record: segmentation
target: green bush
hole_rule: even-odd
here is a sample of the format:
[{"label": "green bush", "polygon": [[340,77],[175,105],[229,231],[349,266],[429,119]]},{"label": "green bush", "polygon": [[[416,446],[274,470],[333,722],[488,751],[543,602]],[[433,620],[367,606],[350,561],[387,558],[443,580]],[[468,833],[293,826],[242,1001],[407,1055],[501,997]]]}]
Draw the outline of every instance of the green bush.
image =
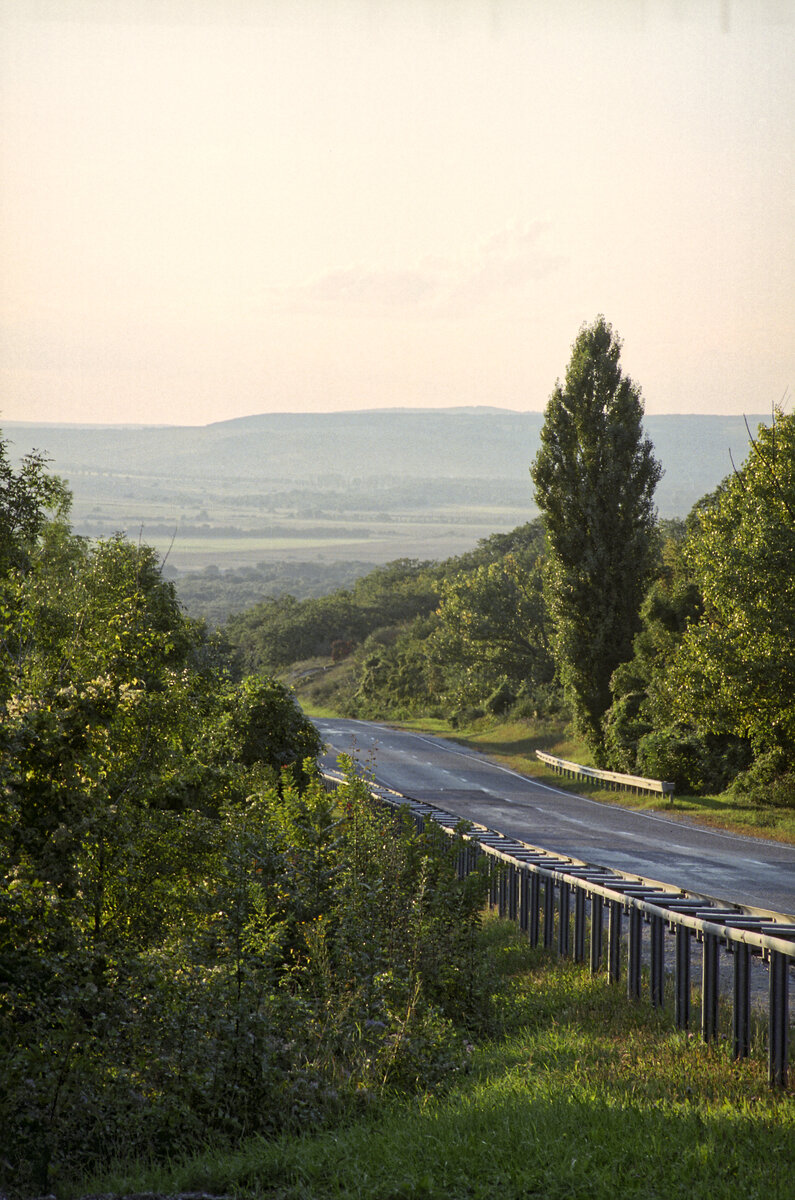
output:
[{"label": "green bush", "polygon": [[450,718],[450,723],[453,728],[459,728],[470,724],[485,717],[485,710],[480,707],[467,707],[453,713]]},{"label": "green bush", "polygon": [[503,715],[509,711],[515,703],[517,698],[516,692],[511,688],[507,681],[503,680],[495,689],[487,699],[484,706],[487,712],[496,715]]},{"label": "green bush", "polygon": [[673,781],[677,792],[701,793],[722,791],[737,774],[747,766],[749,759],[749,746],[743,739],[725,735],[701,735],[673,726],[645,734],[638,742],[637,765],[638,773],[650,777]]},{"label": "green bush", "polygon": [[697,792],[702,790],[704,782],[703,743],[693,735],[684,735],[675,730],[665,729],[645,734],[638,743],[637,766],[639,773],[644,776],[673,782],[677,792]]},{"label": "green bush", "polygon": [[774,750],[757,758],[748,769],[736,777],[731,788],[733,794],[744,799],[748,803],[756,807],[795,808],[795,775],[782,751]]},{"label": "green bush", "polygon": [[[304,786],[287,772],[277,786],[226,801],[216,819],[189,812],[156,814],[158,837],[147,860],[150,893],[160,914],[157,930],[130,925],[130,934],[101,942],[59,910],[56,895],[20,870],[0,912],[27,940],[22,956],[1,943],[0,1014],[0,1124],[3,1130],[0,1187],[12,1196],[42,1192],[101,1166],[114,1156],[164,1158],[193,1150],[212,1139],[230,1145],[243,1137],[330,1123],[382,1093],[440,1086],[465,1065],[464,1030],[487,1027],[491,1010],[491,967],[477,945],[486,881],[480,871],[459,880],[456,864],[462,841],[450,841],[435,825],[419,836],[406,816],[376,806],[364,784],[352,777],[333,795],[314,777]],[[144,839],[144,821],[128,833]]]}]

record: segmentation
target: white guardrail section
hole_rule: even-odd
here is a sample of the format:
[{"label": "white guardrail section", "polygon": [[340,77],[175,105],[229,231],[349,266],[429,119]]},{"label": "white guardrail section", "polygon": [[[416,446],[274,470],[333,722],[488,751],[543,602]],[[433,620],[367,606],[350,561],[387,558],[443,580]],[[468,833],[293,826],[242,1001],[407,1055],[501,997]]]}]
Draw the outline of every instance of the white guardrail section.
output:
[{"label": "white guardrail section", "polygon": [[[747,1057],[751,1050],[751,970],[767,972],[769,1083],[786,1088],[789,1058],[789,981],[795,962],[795,917],[725,902],[636,875],[600,867],[538,848],[473,822],[464,822],[457,870],[462,877],[475,868],[478,859],[486,854],[490,883],[489,902],[502,916],[518,921],[534,947],[540,943],[582,963],[589,958],[591,973],[601,971],[605,957],[609,981],[617,984],[625,965],[627,993],[631,999],[641,999],[644,946],[648,956],[647,978],[651,1005],[663,1006],[665,997],[665,937],[673,941],[675,1027],[687,1030],[691,1020],[691,951],[695,942],[701,947],[701,1035],[706,1042],[719,1037],[720,954],[732,955],[732,1044],[735,1059]],[[375,802],[408,813],[419,833],[430,819],[453,839],[462,825],[462,818],[430,804],[369,784]],[[324,776],[330,788],[344,783],[343,776],[329,773]],[[627,916],[626,936],[622,936],[622,919]]]},{"label": "white guardrail section", "polygon": [[536,756],[559,773],[567,775],[606,782],[620,788],[631,790],[656,793],[673,796],[674,786],[672,782],[658,780],[603,770],[582,765],[536,750]]}]

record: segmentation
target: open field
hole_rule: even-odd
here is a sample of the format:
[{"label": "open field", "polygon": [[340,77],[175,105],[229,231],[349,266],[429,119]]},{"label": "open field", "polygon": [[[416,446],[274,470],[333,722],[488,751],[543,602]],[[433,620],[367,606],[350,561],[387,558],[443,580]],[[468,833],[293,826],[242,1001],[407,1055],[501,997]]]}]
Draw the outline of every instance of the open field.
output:
[{"label": "open field", "polygon": [[215,500],[212,520],[203,520],[204,512],[195,512],[188,518],[175,517],[167,504],[149,503],[134,526],[121,504],[88,511],[76,503],[73,512],[75,532],[98,537],[120,530],[151,545],[178,571],[195,571],[211,565],[224,569],[311,558],[319,562],[365,561],[375,566],[402,557],[439,560],[469,551],[478,541],[496,531],[510,530],[527,519],[529,509],[473,508],[430,510],[419,520],[416,513],[346,513],[320,518],[299,517],[289,510],[275,511],[268,523],[261,516],[244,513]]}]

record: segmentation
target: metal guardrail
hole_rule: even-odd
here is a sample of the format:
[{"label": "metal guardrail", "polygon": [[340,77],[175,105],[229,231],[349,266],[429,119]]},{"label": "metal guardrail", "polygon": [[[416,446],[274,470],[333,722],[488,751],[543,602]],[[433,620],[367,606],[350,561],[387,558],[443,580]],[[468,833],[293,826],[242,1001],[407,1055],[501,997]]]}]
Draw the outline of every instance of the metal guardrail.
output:
[{"label": "metal guardrail", "polygon": [[628,790],[643,791],[673,796],[674,786],[672,782],[658,780],[603,770],[582,765],[536,750],[536,757],[560,773],[577,778],[584,778],[606,782]]},{"label": "metal guardrail", "polygon": [[[674,939],[674,1020],[678,1029],[688,1030],[691,1020],[691,952],[694,940],[701,944],[701,1034],[706,1043],[717,1039],[720,995],[718,962],[721,948],[733,957],[732,1044],[735,1059],[748,1057],[751,1047],[751,959],[760,959],[768,966],[768,1075],[771,1085],[786,1087],[789,1055],[789,977],[795,962],[795,917],[732,904],[635,875],[604,868],[544,850],[480,825],[467,822],[466,847],[459,857],[459,875],[467,875],[481,855],[489,856],[490,902],[504,916],[518,921],[533,946],[542,944],[580,962],[589,961],[592,974],[602,970],[607,923],[606,960],[609,981],[618,984],[625,958],[627,994],[632,1000],[641,998],[644,940],[648,943],[648,980],[650,1004],[660,1007],[664,1001],[666,932]],[[371,784],[371,793],[377,801],[395,809],[406,808],[420,832],[431,819],[452,837],[462,818],[434,806]],[[629,919],[625,952],[623,948],[622,917]],[[329,773],[325,778],[336,787],[342,779]],[[649,926],[647,939],[642,938],[644,924]]]}]

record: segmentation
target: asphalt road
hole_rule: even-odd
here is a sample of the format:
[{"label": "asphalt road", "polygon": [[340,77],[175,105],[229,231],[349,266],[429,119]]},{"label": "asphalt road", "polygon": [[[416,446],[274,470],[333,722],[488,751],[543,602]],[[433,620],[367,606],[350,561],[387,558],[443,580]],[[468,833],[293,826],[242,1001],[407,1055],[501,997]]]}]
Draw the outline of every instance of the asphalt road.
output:
[{"label": "asphalt road", "polygon": [[575,857],[594,864],[629,872],[725,901],[773,910],[795,918],[795,846],[713,831],[655,814],[641,813],[580,797],[505,768],[481,754],[441,738],[396,730],[375,723],[327,718],[315,722],[327,746],[324,766],[335,766],[339,753],[352,754],[369,778],[404,795],[423,800],[544,849]]}]

